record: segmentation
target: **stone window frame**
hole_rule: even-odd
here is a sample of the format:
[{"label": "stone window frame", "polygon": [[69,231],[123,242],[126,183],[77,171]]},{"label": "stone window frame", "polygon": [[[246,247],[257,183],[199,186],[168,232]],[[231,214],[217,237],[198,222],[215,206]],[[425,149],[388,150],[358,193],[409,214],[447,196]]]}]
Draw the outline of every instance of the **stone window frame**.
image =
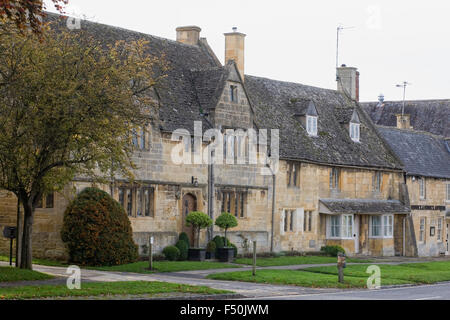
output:
[{"label": "stone window frame", "polygon": [[382,181],[383,179],[383,175],[381,171],[375,171],[373,175],[372,186],[374,192],[381,192]]},{"label": "stone window frame", "polygon": [[419,218],[419,242],[422,243],[426,243],[426,217],[422,216],[420,217]]},{"label": "stone window frame", "polygon": [[330,171],[330,190],[339,191],[340,189],[340,183],[341,169],[336,167],[332,167]]},{"label": "stone window frame", "polygon": [[230,102],[237,103],[239,103],[238,92],[238,86],[236,85],[231,84],[230,87]]},{"label": "stone window frame", "polygon": [[300,188],[301,178],[300,180],[301,167],[301,163],[299,162],[295,162],[289,161],[291,162],[287,162],[287,171],[286,175],[287,181],[287,187],[298,188]]},{"label": "stone window frame", "polygon": [[318,117],[316,116],[307,115],[306,118],[306,129],[307,133],[311,136],[317,136],[318,128]]},{"label": "stone window frame", "polygon": [[303,231],[304,233],[308,232],[312,232],[313,212],[312,210],[306,210],[304,211],[303,226]]},{"label": "stone window frame", "polygon": [[[339,214],[335,215],[329,215],[327,218],[327,239],[343,239],[347,240],[349,239],[353,239],[354,221],[354,214]],[[337,230],[337,235],[333,230],[333,229]],[[347,223],[351,221],[351,225]],[[332,221],[336,219],[338,221]]]},{"label": "stone window frame", "polygon": [[[394,215],[392,214],[383,214],[381,215],[370,215],[369,222],[369,238],[391,239],[393,238],[394,222]],[[379,228],[379,233],[376,235],[374,235],[374,218],[379,218],[379,224],[375,225]]]},{"label": "stone window frame", "polygon": [[297,222],[298,216],[298,209],[290,208],[286,208],[282,210],[282,222],[281,220],[282,226],[282,234],[291,233],[296,233],[298,228]]},{"label": "stone window frame", "polygon": [[220,193],[221,199],[220,197],[221,205],[221,212],[225,212],[229,213],[233,215],[239,219],[245,219],[247,216],[246,208],[247,200],[247,191],[221,190]]},{"label": "stone window frame", "polygon": [[146,151],[150,150],[150,130],[144,126],[140,126],[139,129],[139,134],[135,128],[132,129],[132,145],[138,150],[142,151]]},{"label": "stone window frame", "polygon": [[444,218],[442,217],[438,217],[437,219],[437,223],[436,232],[437,242],[443,242],[443,224]]},{"label": "stone window frame", "polygon": [[425,200],[426,198],[426,181],[425,177],[421,177],[418,179],[419,187],[419,196],[420,200]]},{"label": "stone window frame", "polygon": [[[55,194],[56,193],[52,192],[46,195],[42,195],[41,199],[40,200],[36,206],[36,209],[42,210],[43,209],[54,209],[55,207]],[[49,199],[51,199],[51,202],[49,202]]]},{"label": "stone window frame", "polygon": [[[155,218],[155,214],[156,208],[155,204],[156,200],[156,191],[155,187],[148,185],[131,186],[124,184],[117,187],[118,201],[124,209],[128,217],[133,218]],[[138,205],[139,193],[141,194],[141,203],[140,207],[142,211],[142,214],[138,215]],[[147,192],[147,197],[142,196]],[[148,211],[146,210],[148,207]]]}]

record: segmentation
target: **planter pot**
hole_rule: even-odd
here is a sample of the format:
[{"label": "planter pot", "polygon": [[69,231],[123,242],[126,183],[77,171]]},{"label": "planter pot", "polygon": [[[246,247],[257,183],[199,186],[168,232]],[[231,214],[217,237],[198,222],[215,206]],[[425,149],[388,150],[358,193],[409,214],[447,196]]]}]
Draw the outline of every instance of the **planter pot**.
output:
[{"label": "planter pot", "polygon": [[232,247],[226,247],[222,248],[218,248],[217,250],[219,262],[232,262],[234,257],[234,248]]},{"label": "planter pot", "polygon": [[190,248],[188,251],[188,260],[193,261],[204,261],[205,259],[206,249],[198,248]]},{"label": "planter pot", "polygon": [[206,252],[206,259],[215,259],[215,252]]}]

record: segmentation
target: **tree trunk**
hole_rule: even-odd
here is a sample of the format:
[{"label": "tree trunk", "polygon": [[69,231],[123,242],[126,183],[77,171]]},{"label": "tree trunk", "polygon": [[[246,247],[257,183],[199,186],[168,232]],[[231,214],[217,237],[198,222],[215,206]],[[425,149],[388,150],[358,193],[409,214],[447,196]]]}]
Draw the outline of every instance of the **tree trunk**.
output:
[{"label": "tree trunk", "polygon": [[197,248],[200,248],[199,244],[200,236],[200,227],[198,227],[197,230],[198,230],[197,233]]},{"label": "tree trunk", "polygon": [[225,244],[224,242],[224,247],[228,247],[227,242],[228,244],[227,237],[227,228],[225,228],[225,232],[224,234],[225,242],[224,240]]},{"label": "tree trunk", "polygon": [[32,201],[27,199],[27,201],[20,201],[23,205],[24,211],[23,229],[22,238],[21,248],[20,269],[28,269],[32,270],[32,230],[34,214],[34,209],[32,204],[30,202]]}]

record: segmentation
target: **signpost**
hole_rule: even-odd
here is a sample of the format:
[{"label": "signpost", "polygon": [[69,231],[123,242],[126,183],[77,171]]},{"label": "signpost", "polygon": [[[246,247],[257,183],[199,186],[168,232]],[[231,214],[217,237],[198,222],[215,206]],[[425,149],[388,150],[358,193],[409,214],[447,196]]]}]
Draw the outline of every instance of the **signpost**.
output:
[{"label": "signpost", "polygon": [[16,227],[6,226],[3,230],[3,236],[6,238],[10,239],[10,266],[12,266],[12,255],[13,241],[16,237],[17,229]]},{"label": "signpost", "polygon": [[152,235],[149,240],[149,270],[153,270],[153,256],[152,252],[153,250],[152,246],[153,247],[154,238]]},{"label": "signpost", "polygon": [[254,277],[256,274],[256,248],[257,242],[255,241],[253,241],[253,262],[252,273]]}]

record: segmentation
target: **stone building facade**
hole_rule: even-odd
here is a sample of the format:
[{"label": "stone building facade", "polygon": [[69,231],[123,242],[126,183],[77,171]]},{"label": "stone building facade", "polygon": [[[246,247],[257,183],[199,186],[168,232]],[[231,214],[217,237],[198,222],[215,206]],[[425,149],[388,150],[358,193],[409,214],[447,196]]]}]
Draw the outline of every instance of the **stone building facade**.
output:
[{"label": "stone building facade", "polygon": [[[132,184],[121,177],[114,177],[110,185],[100,186],[122,204],[130,219],[135,239],[141,254],[146,254],[149,238],[153,235],[157,252],[176,241],[180,232],[187,232],[192,241],[192,231],[184,222],[187,213],[194,210],[204,211],[214,219],[224,210],[238,217],[239,226],[229,231],[231,241],[243,252],[247,250],[249,240],[257,240],[259,251],[319,251],[322,245],[342,245],[350,255],[370,255],[375,256],[414,255],[417,250],[414,231],[418,223],[411,217],[407,185],[404,179],[404,166],[398,156],[385,141],[357,100],[358,77],[356,68],[341,67],[350,73],[347,89],[331,90],[246,75],[244,68],[244,34],[235,31],[226,35],[225,64],[221,65],[204,38],[200,38],[200,28],[192,26],[177,28],[177,42],[91,22],[83,21],[81,26],[106,41],[148,39],[150,54],[163,54],[169,66],[166,79],[154,88],[154,97],[160,105],[157,114],[149,118],[149,125],[136,135],[133,160],[137,166],[135,173],[136,181]],[[65,207],[78,192],[93,183],[76,178],[63,192],[43,201],[43,208],[37,209],[33,235],[33,254],[38,257],[66,258],[65,249],[59,235]],[[208,130],[225,134],[225,150],[214,150],[214,159],[223,158],[232,162],[212,165],[198,160],[207,154],[208,139],[202,139]],[[0,225],[14,225],[17,211],[16,200],[7,192],[0,195]],[[256,151],[257,164],[250,162],[249,131],[254,129],[260,142]],[[214,227],[201,233],[200,245],[205,246],[207,241],[222,231]],[[270,132],[267,144],[261,139],[263,130]],[[7,241],[0,239],[0,251],[7,251]],[[273,144],[274,131],[279,133],[279,147]],[[269,159],[279,164],[273,167],[263,161]],[[240,129],[248,135],[236,135]],[[269,170],[275,174],[261,174]],[[237,163],[241,157],[248,160]]]}]

